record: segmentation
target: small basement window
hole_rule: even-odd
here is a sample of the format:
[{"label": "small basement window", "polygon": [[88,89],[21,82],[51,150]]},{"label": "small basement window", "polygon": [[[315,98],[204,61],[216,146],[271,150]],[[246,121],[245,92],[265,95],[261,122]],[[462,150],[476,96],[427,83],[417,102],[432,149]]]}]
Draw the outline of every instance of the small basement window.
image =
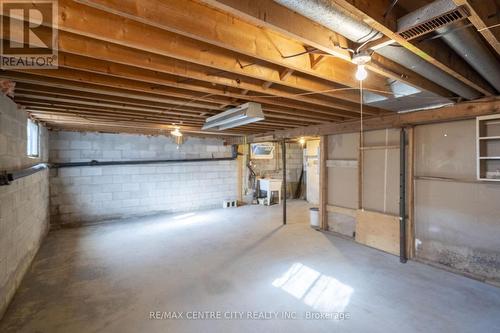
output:
[{"label": "small basement window", "polygon": [[39,156],[39,135],[40,137],[39,129],[39,125],[33,121],[29,119],[28,118],[27,125],[27,155],[34,158]]}]

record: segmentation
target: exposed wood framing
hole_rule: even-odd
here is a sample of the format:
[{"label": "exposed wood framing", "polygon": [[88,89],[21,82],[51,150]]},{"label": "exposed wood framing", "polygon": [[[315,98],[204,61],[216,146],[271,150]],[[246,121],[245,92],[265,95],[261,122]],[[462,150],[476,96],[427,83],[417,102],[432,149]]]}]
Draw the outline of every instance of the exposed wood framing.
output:
[{"label": "exposed wood framing", "polygon": [[[355,70],[355,65],[336,58],[324,59],[324,65],[314,70],[305,65],[309,58],[306,54],[293,57],[289,56],[303,53],[304,45],[283,36],[236,18],[229,13],[218,11],[193,1],[170,1],[160,2],[152,0],[141,0],[141,6],[137,6],[136,0],[123,0],[118,2],[107,0],[79,0],[77,1],[101,10],[101,16],[103,11],[145,23],[149,25],[230,50],[268,62],[285,67],[326,80],[352,87],[357,87],[357,82],[352,74]],[[381,90],[385,90],[385,82],[382,77],[374,75],[366,81],[366,87]],[[86,10],[84,14],[91,15],[92,11],[75,5],[72,9]],[[61,6],[66,7],[65,0]]]},{"label": "exposed wood framing", "polygon": [[[283,138],[304,132],[315,136],[355,127],[359,114],[359,86],[353,74],[356,68],[347,49],[357,46],[340,35],[270,0],[176,0],[166,1],[144,0],[59,0],[59,70],[4,70],[0,76],[17,82],[15,101],[26,107],[31,116],[54,127],[99,128],[116,131],[137,129],[155,133],[175,125],[193,133],[199,132],[206,118],[228,108],[250,101],[262,104],[266,117],[264,121],[229,130],[228,134],[251,135],[273,133]],[[381,17],[381,11],[385,6],[385,0],[332,0],[332,4],[339,5],[387,36],[369,45],[374,48],[394,40],[484,94],[490,94],[489,85],[449,49],[437,50],[431,42],[419,48],[394,36],[396,16]],[[374,90],[383,95],[392,95],[386,79],[397,80],[444,97],[455,98],[454,94],[421,76],[375,53],[373,60],[367,67],[372,73],[364,83],[365,88]],[[405,126],[404,115],[393,116],[390,112],[365,105],[366,126]],[[493,24],[489,18],[482,15],[492,9],[474,0],[455,0],[467,3],[483,21],[483,25]],[[491,35],[498,37],[493,30],[486,29],[485,38],[491,43]],[[50,27],[42,27],[36,34],[50,34]]]},{"label": "exposed wood framing", "polygon": [[[500,97],[486,98],[472,102],[464,102],[436,109],[406,113],[398,113],[385,116],[365,118],[363,124],[364,130],[371,130],[389,128],[397,128],[420,124],[442,122],[457,120],[474,119],[476,116],[500,113]],[[359,131],[360,122],[357,120],[338,123],[332,123],[306,127],[302,127],[291,130],[269,132],[262,135],[273,137],[276,141],[285,138],[292,138],[304,136],[316,136],[347,133],[353,133]],[[248,136],[249,143],[254,140],[258,140],[258,136]]]},{"label": "exposed wood framing", "polygon": [[470,15],[469,20],[498,54],[500,54],[500,27],[496,26],[500,23],[500,15],[498,12],[498,2],[496,6],[494,1],[478,0],[453,0],[456,5],[466,5]]},{"label": "exposed wood framing", "polygon": [[360,18],[364,22],[374,29],[379,31],[389,38],[397,42],[401,45],[425,60],[434,65],[465,84],[487,96],[496,94],[486,81],[475,72],[464,60],[459,57],[450,49],[442,47],[438,47],[431,43],[422,43],[417,46],[406,40],[395,32],[397,23],[396,17],[393,12],[386,16],[385,14],[388,4],[386,0],[331,0],[332,5],[337,5],[343,8],[356,17]]},{"label": "exposed wood framing", "polygon": [[[271,0],[244,1],[238,0],[198,0],[228,12],[250,22],[273,30],[291,38],[302,42],[326,53],[339,58],[347,62],[351,62],[351,54],[345,48],[350,46],[349,41],[342,36],[278,4]],[[367,69],[382,76],[392,79],[398,79],[414,87],[425,89],[445,97],[453,96],[452,93],[418,74],[379,55],[374,54],[374,61],[366,65]],[[315,69],[324,56],[310,54],[311,69]],[[386,38],[378,42],[379,46],[392,40]],[[370,45],[375,48],[378,46]]]}]

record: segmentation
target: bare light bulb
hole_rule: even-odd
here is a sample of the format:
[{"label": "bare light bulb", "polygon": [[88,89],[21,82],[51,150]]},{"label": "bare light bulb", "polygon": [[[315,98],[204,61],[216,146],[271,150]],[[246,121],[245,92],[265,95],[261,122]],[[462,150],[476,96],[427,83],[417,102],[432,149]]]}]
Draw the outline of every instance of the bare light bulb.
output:
[{"label": "bare light bulb", "polygon": [[365,65],[358,65],[357,69],[356,74],[355,76],[358,81],[362,81],[366,79],[368,75],[368,73],[365,68]]},{"label": "bare light bulb", "polygon": [[301,137],[299,140],[300,145],[303,146],[304,146],[304,145],[306,142],[305,138]]},{"label": "bare light bulb", "polygon": [[178,127],[176,127],[172,132],[171,130],[171,135],[175,136],[176,137],[182,137],[182,133],[180,131]]}]

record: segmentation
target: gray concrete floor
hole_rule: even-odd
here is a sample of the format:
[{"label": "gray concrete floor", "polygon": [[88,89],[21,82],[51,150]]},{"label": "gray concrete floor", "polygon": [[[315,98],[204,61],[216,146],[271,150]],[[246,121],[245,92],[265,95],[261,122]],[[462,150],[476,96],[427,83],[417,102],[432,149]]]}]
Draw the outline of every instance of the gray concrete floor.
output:
[{"label": "gray concrete floor", "polygon": [[[308,205],[300,200],[290,203],[289,225],[281,226],[281,206],[264,207],[254,206],[134,219],[82,228],[62,230],[50,233],[0,325],[1,332],[271,332],[413,332],[500,332],[500,289],[416,262],[400,264],[397,257],[337,237],[312,230],[308,225]],[[245,312],[242,320],[168,320],[148,319],[153,311],[167,312],[182,311],[184,317],[193,311],[220,311],[223,318],[239,311]],[[340,312],[350,317],[344,320],[327,319],[308,320],[304,317],[311,312],[334,315]],[[275,320],[252,320],[247,312],[255,312],[253,318],[275,311],[280,312]],[[283,319],[284,312],[297,319]]]}]

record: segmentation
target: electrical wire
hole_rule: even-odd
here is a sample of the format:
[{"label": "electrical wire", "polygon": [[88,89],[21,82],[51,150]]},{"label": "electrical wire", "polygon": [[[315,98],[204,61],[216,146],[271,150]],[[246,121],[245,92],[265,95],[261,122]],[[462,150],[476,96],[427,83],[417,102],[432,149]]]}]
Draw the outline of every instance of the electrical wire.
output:
[{"label": "electrical wire", "polygon": [[363,146],[364,148],[364,143],[363,112],[363,107],[364,103],[363,92],[363,80],[360,80],[360,89],[359,87],[360,93],[360,145],[359,143],[360,148],[359,157],[360,159],[358,167],[360,171],[359,173],[360,177],[360,199],[359,208],[363,210],[363,202],[364,198],[363,193],[363,180],[364,176],[363,175],[364,153]]},{"label": "electrical wire", "polygon": [[500,26],[500,22],[499,24],[497,24],[485,27],[477,30],[479,32],[486,30],[487,30]]},{"label": "electrical wire", "polygon": [[383,16],[385,18],[389,15],[399,0],[393,0],[389,5],[386,10]]}]

